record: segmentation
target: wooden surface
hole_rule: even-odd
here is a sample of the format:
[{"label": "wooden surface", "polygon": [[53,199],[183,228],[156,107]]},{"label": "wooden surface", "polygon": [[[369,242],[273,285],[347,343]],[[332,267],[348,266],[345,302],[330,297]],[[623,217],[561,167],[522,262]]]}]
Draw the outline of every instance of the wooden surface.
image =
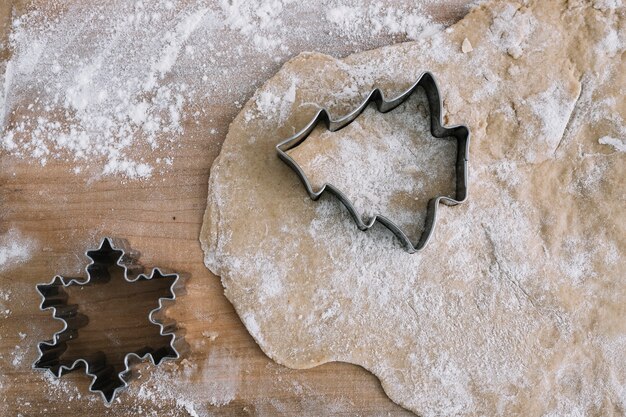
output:
[{"label": "wooden surface", "polygon": [[[290,370],[274,363],[264,355],[249,335],[225,297],[219,280],[205,268],[198,237],[205,205],[209,169],[229,124],[238,111],[233,104],[212,107],[210,127],[218,128],[219,138],[207,139],[201,132],[208,127],[187,123],[185,131],[199,133],[185,135],[181,146],[174,151],[175,162],[170,171],[143,181],[123,181],[117,177],[92,178],[90,171],[80,175],[72,174],[67,164],[51,161],[45,167],[3,153],[1,158],[0,187],[0,235],[13,228],[31,239],[35,248],[28,261],[0,272],[1,305],[0,320],[0,416],[145,415],[295,415],[411,415],[386,397],[377,379],[360,367],[341,363],[328,364],[309,370]],[[182,360],[156,367],[146,364],[139,364],[128,388],[110,408],[106,408],[98,396],[87,392],[89,379],[81,372],[65,375],[58,381],[30,368],[37,356],[36,343],[49,338],[59,327],[49,311],[41,312],[35,284],[49,281],[54,275],[82,276],[88,260],[83,254],[86,249],[96,247],[104,235],[124,238],[142,254],[141,261],[146,267],[159,266],[189,274],[184,293],[166,313],[179,324],[186,346]],[[448,21],[461,18],[468,0],[448,1],[445,7],[426,5],[437,20]],[[11,14],[19,14],[23,2],[0,1],[1,35],[5,41],[9,31]],[[113,296],[108,307],[129,315],[143,314],[141,308]],[[329,47],[337,57],[350,52],[347,46],[338,45]],[[4,63],[11,55],[4,41],[0,59]],[[256,85],[250,85],[242,102],[253,93]],[[303,45],[303,50],[316,48]]]}]

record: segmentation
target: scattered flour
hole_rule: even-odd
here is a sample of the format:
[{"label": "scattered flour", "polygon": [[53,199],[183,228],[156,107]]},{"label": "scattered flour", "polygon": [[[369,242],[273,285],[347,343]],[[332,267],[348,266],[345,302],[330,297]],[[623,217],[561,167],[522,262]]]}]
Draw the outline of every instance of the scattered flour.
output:
[{"label": "scattered flour", "polygon": [[242,317],[242,319],[251,335],[257,340],[262,342],[264,339],[259,325],[256,320],[255,316],[251,314],[247,314]]},{"label": "scattered flour", "polygon": [[[12,54],[0,79],[0,148],[17,158],[46,165],[52,161],[61,161],[71,173],[92,176],[113,175],[127,179],[147,178],[167,170],[174,163],[173,150],[182,145],[183,137],[194,134],[189,125],[213,122],[210,106],[227,104],[234,107],[281,63],[298,52],[309,49],[345,53],[347,48],[338,38],[356,39],[351,48],[366,49],[395,40],[414,39],[437,28],[423,12],[420,5],[381,1],[325,0],[315,8],[329,11],[312,20],[310,4],[289,0],[222,0],[212,3],[199,0],[191,3],[167,0],[126,2],[118,0],[98,5],[75,3],[62,7],[54,0],[14,16],[9,43]],[[276,100],[290,97],[267,97],[259,105],[276,106]],[[202,132],[201,140],[212,141],[219,131]]]},{"label": "scattered flour", "polygon": [[48,396],[62,401],[63,402],[68,403],[68,408],[70,407],[69,402],[75,399],[78,400],[84,400],[93,403],[101,402],[100,396],[88,395],[83,396],[80,389],[73,383],[63,378],[57,378],[49,372],[36,372],[35,374],[39,376],[43,381],[41,385],[46,392]]},{"label": "scattered flour", "polygon": [[542,145],[531,150],[526,154],[527,159],[532,162],[539,162],[553,156],[557,150],[565,132],[566,127],[573,110],[576,102],[571,100],[571,93],[558,83],[553,85],[546,90],[528,99],[525,104],[527,104],[538,120],[538,126],[529,125],[529,134],[537,137]]},{"label": "scattered flour", "polygon": [[612,147],[617,151],[622,152],[626,152],[626,144],[623,139],[614,138],[609,136],[606,136],[599,138],[598,141],[600,144],[613,146]]},{"label": "scattered flour", "polygon": [[12,358],[13,356],[12,362],[11,362],[13,366],[17,368],[21,367],[26,351],[25,349],[18,345],[16,345],[12,353]]},{"label": "scattered flour", "polygon": [[624,49],[624,45],[626,44],[626,34],[623,33],[623,31],[619,32],[615,29],[609,26],[606,31],[605,35],[597,45],[596,48],[605,52],[608,56],[613,57]]},{"label": "scattered flour", "polygon": [[527,40],[538,26],[535,18],[530,11],[521,11],[521,5],[515,6],[510,3],[504,5],[494,17],[489,33],[491,37],[492,43],[515,59],[521,57],[527,45]]},{"label": "scattered flour", "polygon": [[10,316],[11,312],[11,311],[8,307],[9,301],[11,300],[11,296],[12,292],[8,289],[3,289],[5,290],[0,291],[0,316],[6,317]]},{"label": "scattered flour", "polygon": [[[174,403],[177,409],[186,411],[189,415],[202,417],[211,415],[209,408],[227,405],[236,398],[241,378],[240,360],[229,351],[222,347],[211,348],[206,359],[190,361],[184,358],[180,363],[170,363],[155,370],[151,369],[149,379],[131,385],[131,392],[127,397],[129,401],[148,401],[152,404],[159,404],[165,401]],[[181,377],[174,378],[170,374],[173,369]]]},{"label": "scattered flour", "polygon": [[213,342],[219,337],[219,333],[214,331],[203,331],[202,334],[202,336],[208,339],[209,339],[209,341]]},{"label": "scattered flour", "polygon": [[0,236],[0,272],[10,269],[19,264],[25,262],[30,259],[32,252],[36,247],[34,240],[23,236],[17,229],[11,229],[6,233]]},{"label": "scattered flour", "polygon": [[335,25],[335,29],[341,36],[353,39],[372,34],[387,33],[393,35],[402,35],[412,40],[429,35],[441,29],[441,25],[434,24],[429,16],[425,15],[418,3],[414,8],[407,10],[400,10],[386,7],[381,3],[375,3],[368,6],[355,2],[349,6],[345,4],[327,9],[326,18]]}]

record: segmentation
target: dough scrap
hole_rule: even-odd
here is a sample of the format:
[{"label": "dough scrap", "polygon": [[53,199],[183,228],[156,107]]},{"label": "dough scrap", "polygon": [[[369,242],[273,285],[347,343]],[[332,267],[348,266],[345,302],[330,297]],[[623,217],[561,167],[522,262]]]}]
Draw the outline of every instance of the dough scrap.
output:
[{"label": "dough scrap", "polygon": [[[293,368],[307,368],[331,361],[343,361],[363,366],[377,376],[391,400],[422,416],[501,416],[622,415],[626,414],[626,261],[626,222],[623,180],[626,176],[625,154],[605,139],[626,137],[625,11],[619,1],[484,2],[457,24],[426,39],[355,54],[341,60],[315,53],[301,54],[290,61],[255,94],[232,123],[222,149],[211,170],[207,206],[200,238],[207,267],[222,279],[226,295],[263,351],[277,362]],[[423,253],[407,254],[386,229],[376,228],[366,233],[359,231],[341,204],[331,197],[311,202],[295,174],[276,157],[274,145],[306,125],[319,106],[330,108],[335,117],[348,113],[375,87],[381,87],[389,98],[404,90],[426,69],[436,75],[444,102],[445,124],[466,123],[472,131],[470,199],[464,206],[442,207],[434,238]],[[473,51],[464,55],[458,45],[470,38]],[[319,146],[322,155],[332,155]]]}]

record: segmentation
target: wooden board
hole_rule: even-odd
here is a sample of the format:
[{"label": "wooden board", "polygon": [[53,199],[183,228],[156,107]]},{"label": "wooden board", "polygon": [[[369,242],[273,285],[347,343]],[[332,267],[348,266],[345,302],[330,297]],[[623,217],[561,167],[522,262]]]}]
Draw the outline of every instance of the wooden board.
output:
[{"label": "wooden board", "polygon": [[[50,161],[45,167],[2,153],[0,168],[0,235],[14,228],[30,240],[34,248],[28,261],[0,271],[0,416],[62,416],[85,415],[129,416],[138,415],[290,415],[411,415],[386,397],[377,379],[360,367],[336,362],[308,370],[291,370],[274,363],[264,355],[249,335],[225,297],[220,281],[205,268],[198,237],[205,205],[209,169],[237,109],[234,105],[214,105],[211,109],[211,122],[199,125],[186,121],[184,141],[175,151],[174,166],[167,172],[142,181],[123,181],[115,177],[93,178],[93,171],[73,175],[68,164]],[[160,266],[189,274],[184,293],[166,313],[183,329],[186,347],[182,360],[156,368],[147,364],[139,364],[129,387],[110,408],[106,408],[98,396],[87,392],[89,379],[79,371],[57,380],[30,368],[37,355],[36,342],[48,339],[59,326],[48,312],[39,311],[39,298],[34,284],[49,281],[54,275],[81,276],[88,261],[83,254],[86,249],[96,247],[104,235],[124,238],[142,254],[141,261],[145,266]],[[0,53],[0,71],[10,56],[7,40],[12,15],[19,15],[24,6],[24,1],[0,1],[0,34],[4,48]],[[449,21],[461,18],[468,0],[454,0],[443,5],[429,4],[424,5],[436,20]],[[339,43],[326,47],[339,57],[359,47]],[[110,306],[130,314],[135,310],[121,298],[112,298]],[[207,139],[203,132],[216,127],[220,137]],[[281,63],[266,71],[256,83],[262,83]],[[244,102],[257,86],[249,84]],[[303,45],[302,50],[315,50],[313,40],[311,45]]]}]

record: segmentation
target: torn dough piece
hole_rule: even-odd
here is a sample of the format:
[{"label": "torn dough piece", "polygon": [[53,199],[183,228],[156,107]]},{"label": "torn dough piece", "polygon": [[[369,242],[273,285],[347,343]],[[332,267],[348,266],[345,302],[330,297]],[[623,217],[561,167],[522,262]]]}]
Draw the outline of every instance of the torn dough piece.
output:
[{"label": "torn dough piece", "polygon": [[464,38],[463,43],[462,41],[461,49],[463,53],[468,53],[474,50],[471,43],[468,38]]}]

